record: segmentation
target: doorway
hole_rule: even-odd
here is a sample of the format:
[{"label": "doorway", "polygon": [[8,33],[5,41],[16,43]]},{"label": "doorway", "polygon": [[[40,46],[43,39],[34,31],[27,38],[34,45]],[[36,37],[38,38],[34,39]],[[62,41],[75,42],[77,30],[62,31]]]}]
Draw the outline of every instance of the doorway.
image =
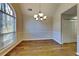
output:
[{"label": "doorway", "polygon": [[[77,49],[76,45],[77,46],[76,42],[77,44],[77,5],[74,6],[68,10],[63,13],[62,12],[61,19],[62,17],[61,24],[61,33],[62,31],[61,35],[62,33],[61,37],[62,35],[62,39],[61,42],[62,40],[62,45],[67,44],[71,44],[72,47],[74,44],[75,51],[76,53],[76,47]],[[73,45],[72,46],[72,44],[73,44]],[[72,49],[72,48],[71,47],[71,49]]]}]

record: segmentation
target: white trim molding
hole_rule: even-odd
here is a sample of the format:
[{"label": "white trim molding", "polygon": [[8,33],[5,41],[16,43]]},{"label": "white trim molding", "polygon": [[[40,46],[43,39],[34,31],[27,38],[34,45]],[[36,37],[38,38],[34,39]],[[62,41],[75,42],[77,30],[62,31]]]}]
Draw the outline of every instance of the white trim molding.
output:
[{"label": "white trim molding", "polygon": [[23,39],[23,41],[34,40],[49,40],[53,38],[36,38],[34,39]]},{"label": "white trim molding", "polygon": [[77,53],[75,54],[79,56],[79,53]]},{"label": "white trim molding", "polygon": [[27,41],[36,40],[50,40],[50,39],[55,41],[56,42],[60,44],[63,44],[51,38],[36,38],[34,39],[23,39],[23,41]]}]

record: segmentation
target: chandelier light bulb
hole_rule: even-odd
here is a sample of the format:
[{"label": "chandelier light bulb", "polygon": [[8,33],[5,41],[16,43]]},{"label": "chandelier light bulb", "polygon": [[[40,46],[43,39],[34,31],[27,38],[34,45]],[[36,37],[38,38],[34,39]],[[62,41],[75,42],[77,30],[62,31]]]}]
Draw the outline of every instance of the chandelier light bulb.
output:
[{"label": "chandelier light bulb", "polygon": [[46,19],[47,17],[48,16],[44,16],[43,19]]},{"label": "chandelier light bulb", "polygon": [[38,20],[38,18],[35,19]]},{"label": "chandelier light bulb", "polygon": [[40,18],[40,20],[43,20],[43,18]]},{"label": "chandelier light bulb", "polygon": [[37,18],[39,16],[35,14],[34,17],[35,18]]},{"label": "chandelier light bulb", "polygon": [[39,13],[39,16],[42,17],[43,17],[44,14],[43,13]]}]

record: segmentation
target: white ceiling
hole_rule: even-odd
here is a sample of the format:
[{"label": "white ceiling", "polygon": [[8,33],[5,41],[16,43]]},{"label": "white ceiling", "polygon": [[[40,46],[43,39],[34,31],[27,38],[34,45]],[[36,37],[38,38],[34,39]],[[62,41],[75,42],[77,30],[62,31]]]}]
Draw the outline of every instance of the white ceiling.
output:
[{"label": "white ceiling", "polygon": [[[40,8],[42,12],[47,16],[53,16],[55,11],[58,6],[58,4],[56,3],[21,3],[20,6],[22,10],[22,13],[25,15],[33,16],[34,14],[38,13],[38,11]],[[31,8],[32,10],[33,11],[28,11],[28,8]]]}]

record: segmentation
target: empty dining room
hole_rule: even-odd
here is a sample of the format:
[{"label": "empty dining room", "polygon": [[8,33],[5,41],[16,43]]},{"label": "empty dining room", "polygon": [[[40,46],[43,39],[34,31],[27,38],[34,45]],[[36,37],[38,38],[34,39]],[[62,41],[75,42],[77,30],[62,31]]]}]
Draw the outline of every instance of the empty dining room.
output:
[{"label": "empty dining room", "polygon": [[79,3],[0,3],[0,56],[78,56],[79,54],[79,26],[78,28],[79,24]]}]

